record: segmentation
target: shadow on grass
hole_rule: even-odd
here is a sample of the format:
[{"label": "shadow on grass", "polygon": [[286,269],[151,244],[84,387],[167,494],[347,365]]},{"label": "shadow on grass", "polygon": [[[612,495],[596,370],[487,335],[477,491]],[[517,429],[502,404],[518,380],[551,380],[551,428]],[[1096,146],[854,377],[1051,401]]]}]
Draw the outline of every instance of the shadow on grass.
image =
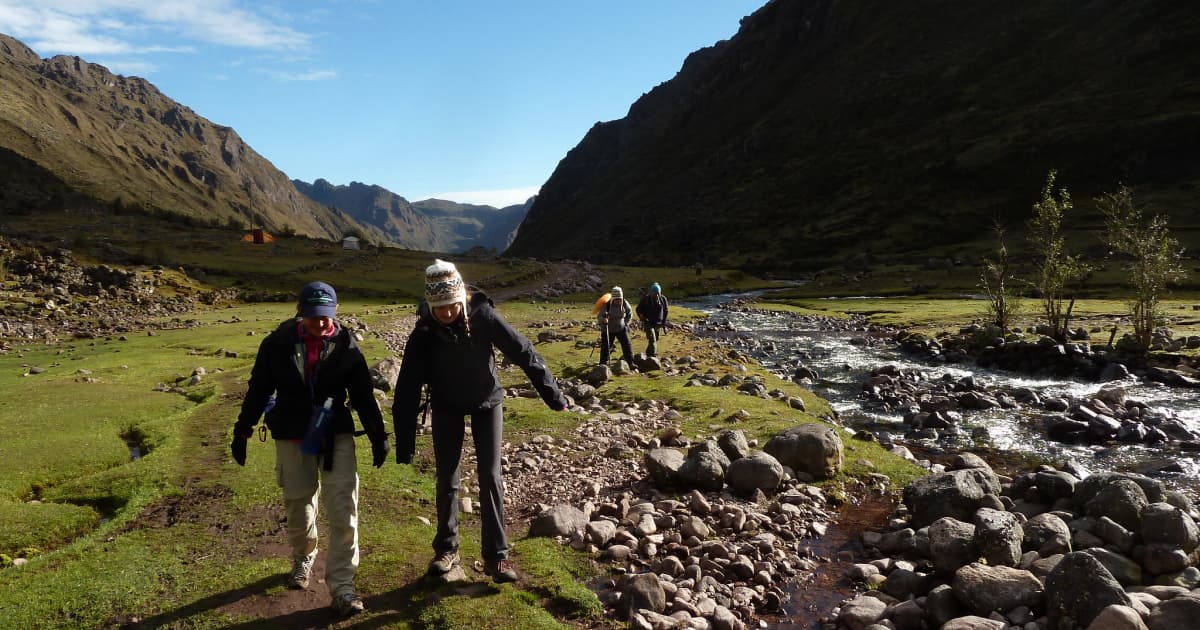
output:
[{"label": "shadow on grass", "polygon": [[[255,595],[264,595],[270,589],[280,586],[283,578],[279,575],[273,575],[242,587],[209,596],[173,610],[122,626],[125,629],[145,629],[166,627],[191,618],[197,615],[231,605]],[[297,613],[305,617],[304,621],[296,620],[295,624],[279,625],[275,620],[263,619],[245,624],[230,627],[248,628],[287,627],[323,627],[334,621],[332,614],[327,608],[301,611]],[[290,618],[295,615],[286,615]]]}]

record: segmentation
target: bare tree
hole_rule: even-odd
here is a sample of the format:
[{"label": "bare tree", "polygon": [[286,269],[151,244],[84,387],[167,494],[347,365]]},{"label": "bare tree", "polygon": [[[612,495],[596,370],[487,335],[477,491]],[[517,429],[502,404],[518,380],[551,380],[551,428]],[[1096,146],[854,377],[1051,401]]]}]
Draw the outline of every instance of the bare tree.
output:
[{"label": "bare tree", "polygon": [[1066,341],[1074,298],[1070,294],[1079,288],[1079,284],[1089,269],[1079,258],[1068,253],[1062,230],[1065,215],[1073,206],[1070,195],[1065,187],[1055,190],[1056,170],[1050,170],[1039,201],[1033,205],[1033,216],[1029,225],[1029,239],[1036,253],[1041,259],[1034,285],[1038,292],[1044,316],[1054,338],[1060,341]]},{"label": "bare tree", "polygon": [[1187,277],[1182,262],[1183,250],[1177,240],[1169,235],[1166,218],[1158,214],[1147,219],[1143,208],[1135,202],[1132,191],[1122,185],[1116,193],[1107,193],[1096,199],[1105,219],[1104,241],[1112,253],[1127,257],[1128,280],[1134,291],[1129,305],[1137,348],[1144,354],[1149,351],[1154,330],[1163,320],[1160,302],[1167,289],[1168,284],[1177,282]]},{"label": "bare tree", "polygon": [[995,258],[984,257],[980,278],[980,286],[988,297],[986,315],[991,323],[1000,328],[1002,334],[1007,332],[1020,306],[1020,297],[1016,290],[1017,281],[1014,271],[1015,266],[1010,259],[1004,239],[1006,228],[997,220],[993,228],[998,240],[998,248]]}]

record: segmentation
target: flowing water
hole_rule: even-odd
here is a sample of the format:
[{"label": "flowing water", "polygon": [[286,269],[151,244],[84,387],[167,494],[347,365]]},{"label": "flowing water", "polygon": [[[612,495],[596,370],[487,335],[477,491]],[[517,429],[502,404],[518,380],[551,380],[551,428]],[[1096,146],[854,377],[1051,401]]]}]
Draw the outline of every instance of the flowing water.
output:
[{"label": "flowing water", "polygon": [[[1087,397],[1097,392],[1102,384],[1077,380],[1049,379],[980,368],[971,364],[932,364],[902,353],[894,343],[861,343],[868,333],[834,329],[820,320],[779,313],[748,312],[723,306],[730,298],[747,296],[725,295],[683,304],[709,314],[709,324],[702,334],[743,340],[749,354],[782,376],[788,377],[797,364],[815,369],[820,377],[811,390],[830,402],[846,426],[890,433],[900,440],[908,430],[900,415],[872,407],[860,396],[862,384],[872,369],[886,365],[924,372],[930,381],[948,374],[956,380],[969,375],[988,389],[1026,387],[1043,396]],[[1024,408],[1019,411],[998,408],[984,411],[963,410],[963,432],[934,441],[921,440],[916,444],[925,448],[953,450],[981,447],[1056,461],[1072,456],[1092,470],[1154,470],[1169,462],[1176,472],[1154,474],[1170,485],[1200,491],[1200,453],[1182,451],[1171,445],[1104,444],[1100,445],[1068,445],[1047,440],[1039,417],[1049,412]],[[1171,412],[1193,431],[1200,431],[1200,392],[1130,379],[1114,383],[1125,387],[1128,397]]]}]

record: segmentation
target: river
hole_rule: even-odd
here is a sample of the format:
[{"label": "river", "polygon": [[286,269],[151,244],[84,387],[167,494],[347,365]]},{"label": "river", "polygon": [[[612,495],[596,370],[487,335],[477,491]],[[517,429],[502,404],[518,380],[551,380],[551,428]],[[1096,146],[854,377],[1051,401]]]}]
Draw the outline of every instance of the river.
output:
[{"label": "river", "polygon": [[[895,343],[865,344],[866,330],[848,330],[813,317],[726,308],[725,303],[734,298],[752,298],[752,295],[722,295],[680,304],[708,314],[708,323],[697,328],[702,335],[727,338],[766,367],[787,378],[799,364],[816,370],[820,378],[811,386],[813,392],[829,401],[847,427],[868,429],[885,438],[892,436],[902,444],[913,440],[901,416],[870,406],[861,395],[863,382],[872,369],[886,365],[924,372],[932,380],[949,373],[955,380],[969,375],[985,387],[1029,388],[1044,396],[1085,397],[1098,391],[1102,384],[1077,380],[1042,379],[1014,373],[979,368],[972,364],[931,364],[901,352]],[[977,448],[1015,452],[1054,462],[1072,456],[1092,470],[1143,470],[1172,486],[1193,491],[1200,490],[1200,453],[1181,451],[1170,443],[1155,446],[1134,444],[1069,445],[1047,440],[1036,416],[1048,413],[1040,409],[963,411],[963,431],[933,440],[915,440],[923,450],[955,450]],[[1130,398],[1168,410],[1193,431],[1200,431],[1200,394],[1195,390],[1173,388],[1132,378],[1108,384],[1122,384]]]}]

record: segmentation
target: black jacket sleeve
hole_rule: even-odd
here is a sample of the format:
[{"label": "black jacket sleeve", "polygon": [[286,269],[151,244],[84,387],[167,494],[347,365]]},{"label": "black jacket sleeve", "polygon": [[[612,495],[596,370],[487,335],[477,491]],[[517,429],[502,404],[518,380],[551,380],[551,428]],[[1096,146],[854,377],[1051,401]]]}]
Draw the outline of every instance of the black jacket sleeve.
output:
[{"label": "black jacket sleeve", "polygon": [[372,379],[364,357],[358,348],[352,348],[351,364],[347,385],[347,390],[350,401],[359,418],[359,420],[372,443],[387,437],[386,431],[378,404],[374,396]]},{"label": "black jacket sleeve", "polygon": [[493,345],[499,349],[509,361],[521,368],[530,380],[544,402],[551,407],[557,405],[561,407],[566,404],[558,387],[556,380],[543,359],[533,348],[529,340],[512,328],[496,310],[492,309],[489,321],[489,335]]},{"label": "black jacket sleeve", "polygon": [[429,327],[418,323],[406,342],[395,390],[392,412],[396,444],[397,458],[402,461],[410,461],[415,451],[417,421],[420,411],[422,386],[428,381],[432,336]]},{"label": "black jacket sleeve", "polygon": [[271,337],[267,337],[260,344],[251,373],[247,391],[237,420],[234,426],[234,435],[247,436],[252,435],[255,427],[264,411],[272,394],[276,392],[276,385],[273,373],[271,369],[271,357],[272,341]]}]

